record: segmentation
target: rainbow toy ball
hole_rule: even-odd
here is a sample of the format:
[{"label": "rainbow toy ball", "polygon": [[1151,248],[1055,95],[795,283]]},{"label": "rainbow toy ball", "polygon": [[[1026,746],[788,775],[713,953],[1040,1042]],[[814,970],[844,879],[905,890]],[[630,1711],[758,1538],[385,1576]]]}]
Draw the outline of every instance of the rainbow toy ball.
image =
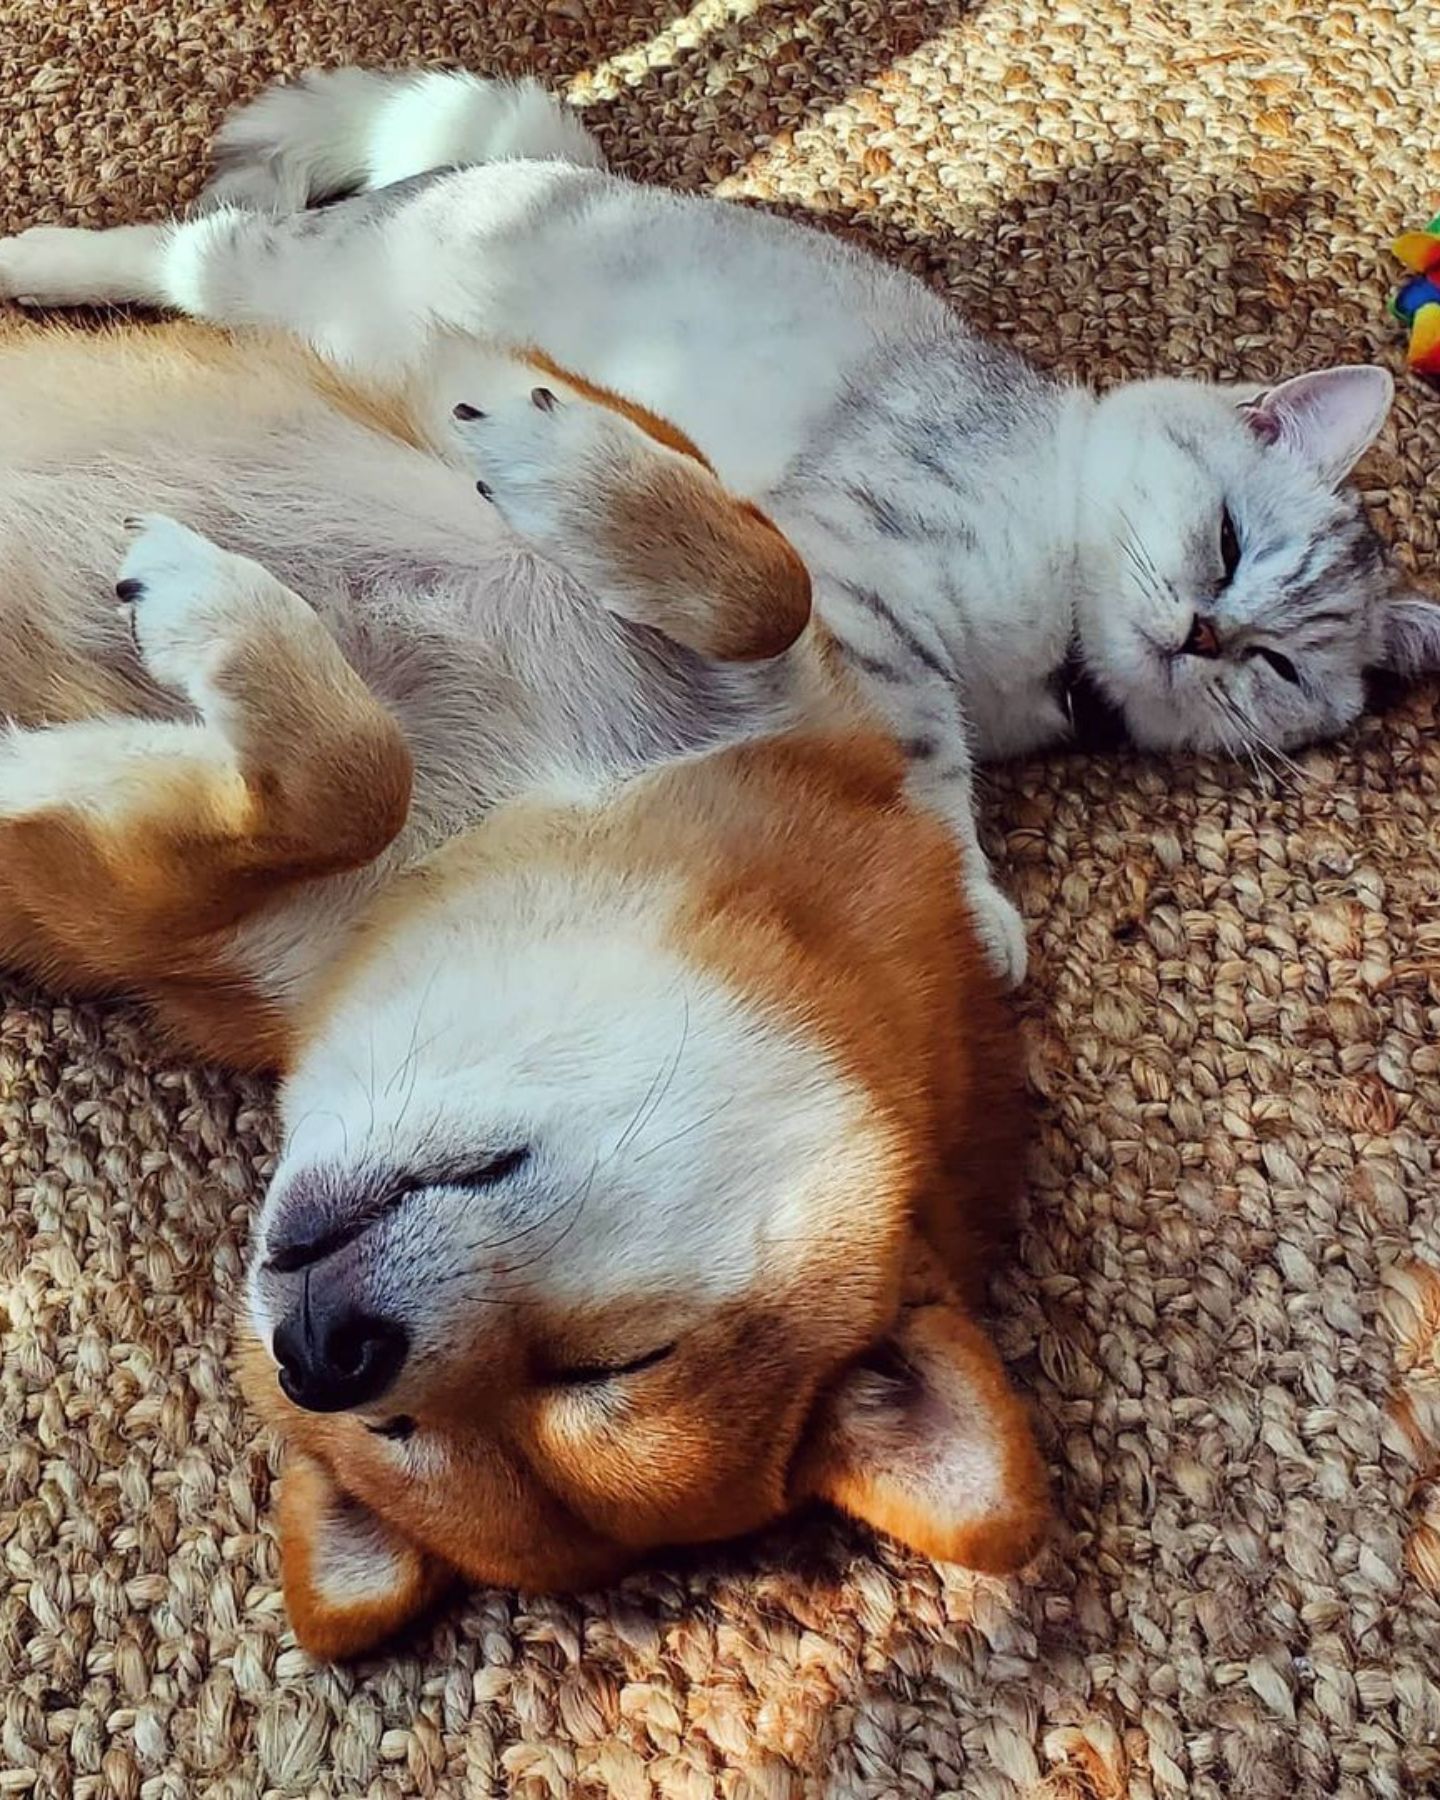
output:
[{"label": "rainbow toy ball", "polygon": [[1429,377],[1440,378],[1440,215],[1435,216],[1423,230],[1404,233],[1393,242],[1393,254],[1413,273],[1394,296],[1390,304],[1393,314],[1409,327],[1408,365],[1414,370]]}]

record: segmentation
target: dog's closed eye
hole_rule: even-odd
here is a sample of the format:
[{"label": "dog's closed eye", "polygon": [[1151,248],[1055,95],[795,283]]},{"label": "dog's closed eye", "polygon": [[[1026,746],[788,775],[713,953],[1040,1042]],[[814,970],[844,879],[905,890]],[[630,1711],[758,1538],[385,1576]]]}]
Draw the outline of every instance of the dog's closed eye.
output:
[{"label": "dog's closed eye", "polygon": [[551,1371],[547,1379],[553,1386],[574,1387],[599,1384],[635,1375],[653,1367],[670,1357],[678,1346],[674,1341],[622,1363],[606,1365],[598,1364],[584,1364]]},{"label": "dog's closed eye", "polygon": [[397,1441],[403,1441],[413,1435],[416,1428],[416,1421],[408,1415],[401,1415],[376,1425],[368,1425],[367,1429],[374,1435]]}]

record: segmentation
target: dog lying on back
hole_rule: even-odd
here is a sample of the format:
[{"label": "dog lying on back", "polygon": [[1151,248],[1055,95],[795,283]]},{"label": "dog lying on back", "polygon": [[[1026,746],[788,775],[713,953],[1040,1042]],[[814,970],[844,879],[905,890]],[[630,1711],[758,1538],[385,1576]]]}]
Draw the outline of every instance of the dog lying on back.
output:
[{"label": "dog lying on back", "polygon": [[743,1533],[819,1497],[935,1556],[998,1572],[1027,1560],[1045,1528],[1044,1477],[1022,1408],[970,1310],[1019,1168],[1016,1050],[961,896],[961,868],[944,828],[905,799],[903,756],[859,703],[811,615],[805,567],[765,516],[723,490],[692,444],[618,397],[454,339],[401,389],[367,388],[281,340],[227,338],[187,325],[93,335],[18,327],[0,341],[0,536],[7,575],[0,625],[0,962],[75,991],[137,994],[198,1055],[281,1076],[284,1148],[256,1230],[244,1379],[287,1451],[280,1515],[286,1597],[300,1641],[321,1655],[358,1653],[403,1624],[455,1577],[538,1589],[601,1583],[650,1549]]}]

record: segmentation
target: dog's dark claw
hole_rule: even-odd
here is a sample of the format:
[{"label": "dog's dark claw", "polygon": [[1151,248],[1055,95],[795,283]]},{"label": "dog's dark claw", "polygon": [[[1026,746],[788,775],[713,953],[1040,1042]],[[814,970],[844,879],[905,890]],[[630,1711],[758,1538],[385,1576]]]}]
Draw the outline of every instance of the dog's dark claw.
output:
[{"label": "dog's dark claw", "polygon": [[128,578],[117,583],[115,590],[117,597],[124,602],[135,602],[141,599],[145,591],[145,584],[137,578]]},{"label": "dog's dark claw", "polygon": [[538,408],[547,413],[553,411],[558,402],[554,393],[546,387],[538,387],[533,390],[530,396],[533,404]]},{"label": "dog's dark claw", "polygon": [[485,413],[481,410],[468,403],[460,402],[453,407],[453,416],[458,420],[467,422],[485,418]]},{"label": "dog's dark claw", "polygon": [[485,500],[493,500],[493,490],[483,481],[477,481],[475,485],[477,493]]}]

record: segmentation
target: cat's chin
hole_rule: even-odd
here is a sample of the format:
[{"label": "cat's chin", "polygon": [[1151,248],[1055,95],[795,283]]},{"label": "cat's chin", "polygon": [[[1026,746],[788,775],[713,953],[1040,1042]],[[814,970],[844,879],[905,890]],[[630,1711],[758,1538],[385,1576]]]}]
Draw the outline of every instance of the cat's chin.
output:
[{"label": "cat's chin", "polygon": [[1177,728],[1176,721],[1152,721],[1128,707],[1124,714],[1128,731],[1128,740],[1135,749],[1152,753],[1170,753],[1189,748],[1198,748],[1194,735],[1187,731],[1182,726]]},{"label": "cat's chin", "polygon": [[1102,670],[1098,683],[1109,709],[1123,724],[1123,737],[1110,741],[1127,743],[1144,752],[1221,751],[1224,747],[1209,691],[1214,664],[1177,655],[1174,649],[1156,643],[1143,631],[1129,627],[1118,637],[1113,628],[1104,657],[1088,657],[1091,667]]},{"label": "cat's chin", "polygon": [[1129,746],[1133,740],[1124,710],[1088,670],[1078,643],[1073,645],[1052,680],[1053,692],[1066,721],[1069,747],[1084,752],[1108,751]]},{"label": "cat's chin", "polygon": [[1138,749],[1149,752],[1168,752],[1197,747],[1198,727],[1177,688],[1173,670],[1157,655],[1153,686],[1150,682],[1127,681],[1122,685],[1110,681],[1107,702],[1114,715],[1123,722],[1123,741]]},{"label": "cat's chin", "polygon": [[1188,752],[1209,755],[1231,755],[1233,751],[1216,722],[1204,714],[1210,710],[1192,696],[1192,704],[1187,706],[1185,696],[1176,690],[1165,698],[1149,695],[1128,703],[1125,710],[1134,747],[1148,753],[1169,754]]},{"label": "cat's chin", "polygon": [[1156,751],[1182,748],[1188,740],[1177,712],[1184,712],[1177,694],[1173,656],[1130,627],[1107,621],[1100,634],[1102,642],[1073,646],[1066,667],[1072,671],[1064,703],[1070,719],[1073,744],[1082,749],[1128,747]]}]

